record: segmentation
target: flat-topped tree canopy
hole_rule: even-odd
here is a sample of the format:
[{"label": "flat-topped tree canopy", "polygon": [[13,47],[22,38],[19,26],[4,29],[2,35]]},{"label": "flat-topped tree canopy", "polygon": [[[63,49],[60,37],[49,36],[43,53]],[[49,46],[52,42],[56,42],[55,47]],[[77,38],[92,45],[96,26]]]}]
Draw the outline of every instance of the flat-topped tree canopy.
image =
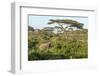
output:
[{"label": "flat-topped tree canopy", "polygon": [[50,19],[48,23],[48,24],[52,24],[56,23],[60,25],[60,26],[63,25],[68,25],[68,27],[75,27],[79,29],[82,29],[84,24],[74,20],[68,19]]}]

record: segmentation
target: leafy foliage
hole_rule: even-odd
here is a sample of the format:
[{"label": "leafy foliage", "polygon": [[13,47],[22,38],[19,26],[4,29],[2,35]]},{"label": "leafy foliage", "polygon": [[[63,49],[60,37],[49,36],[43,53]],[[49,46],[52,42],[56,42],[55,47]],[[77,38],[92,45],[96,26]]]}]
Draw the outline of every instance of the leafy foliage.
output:
[{"label": "leafy foliage", "polygon": [[[88,31],[87,29],[83,29],[83,26],[84,24],[78,22],[73,20],[65,19],[53,19],[49,20],[48,24],[53,24],[55,23],[59,25],[54,27],[44,27],[44,28],[40,30],[40,29],[36,31],[36,29],[34,29],[31,27],[28,28],[33,31],[29,32],[28,33],[28,60],[45,60],[62,59],[66,59],[83,58],[87,58],[88,56],[88,45],[87,41],[88,37],[87,35]],[[54,29],[57,29],[57,33],[53,33]],[[73,30],[72,26],[73,27],[75,27],[79,30]],[[66,25],[65,27],[63,26]],[[39,48],[41,47],[42,49]]]},{"label": "leafy foliage", "polygon": [[[56,23],[60,26],[63,28],[61,29],[65,29],[66,27],[75,27],[79,29],[82,29],[84,24],[82,23],[80,23],[74,20],[66,19],[57,19],[53,20],[55,19],[50,19],[50,22],[49,20],[48,24],[52,24]],[[63,25],[67,25],[69,25],[64,28]]]},{"label": "leafy foliage", "polygon": [[[84,30],[78,30],[66,32],[68,37],[66,40],[65,36],[62,36],[65,34],[61,33],[60,35],[55,34],[52,32],[42,30],[37,32],[33,31],[35,32],[29,32],[28,37],[28,60],[46,60],[61,59],[68,59],[73,58],[71,59],[78,58],[87,58],[88,56],[88,49],[87,45],[88,47],[87,38],[87,32],[89,32],[85,29],[86,30],[82,29]],[[39,49],[39,46],[45,43],[48,43],[46,42],[51,42],[51,46],[47,49],[43,50]]]},{"label": "leafy foliage", "polygon": [[30,26],[28,26],[28,31],[34,31],[34,28]]}]

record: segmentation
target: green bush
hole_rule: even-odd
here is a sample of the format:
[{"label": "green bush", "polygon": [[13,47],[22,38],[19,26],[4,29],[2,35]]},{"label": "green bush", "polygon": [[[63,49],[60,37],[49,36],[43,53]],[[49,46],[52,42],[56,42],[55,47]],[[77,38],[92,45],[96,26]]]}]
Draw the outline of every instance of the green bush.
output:
[{"label": "green bush", "polygon": [[[35,33],[34,31],[32,32],[30,32],[28,36],[28,60],[46,60],[61,59],[68,59],[73,58],[71,59],[84,58],[88,58],[88,48],[87,44],[88,46],[87,39],[87,32],[79,31],[81,32],[76,31],[72,32],[68,32],[67,35],[67,39],[64,34],[64,37],[63,34],[57,35],[53,33],[49,33],[48,35],[48,32],[44,31],[39,32]],[[49,49],[41,50],[39,48],[40,44],[48,42],[48,41],[51,42],[51,47],[47,48]]]}]

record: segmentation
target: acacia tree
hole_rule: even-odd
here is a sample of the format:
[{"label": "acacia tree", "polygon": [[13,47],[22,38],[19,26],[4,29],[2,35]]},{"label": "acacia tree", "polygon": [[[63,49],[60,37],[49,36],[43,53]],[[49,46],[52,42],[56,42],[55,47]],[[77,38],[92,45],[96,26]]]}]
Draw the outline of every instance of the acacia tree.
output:
[{"label": "acacia tree", "polygon": [[60,28],[62,32],[63,33],[64,33],[66,38],[67,38],[67,34],[66,31],[71,30],[69,29],[73,30],[73,27],[78,29],[82,29],[84,24],[74,20],[66,19],[50,19],[48,23],[49,24],[57,24]]}]

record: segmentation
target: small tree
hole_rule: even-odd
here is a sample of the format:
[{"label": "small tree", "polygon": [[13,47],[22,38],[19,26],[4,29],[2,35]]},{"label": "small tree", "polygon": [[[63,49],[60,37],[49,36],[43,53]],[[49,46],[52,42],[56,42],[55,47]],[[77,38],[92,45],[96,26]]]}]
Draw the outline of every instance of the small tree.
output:
[{"label": "small tree", "polygon": [[32,26],[28,26],[28,31],[34,31],[34,28]]},{"label": "small tree", "polygon": [[45,27],[41,30],[49,31],[53,31],[55,29],[52,27]]}]

